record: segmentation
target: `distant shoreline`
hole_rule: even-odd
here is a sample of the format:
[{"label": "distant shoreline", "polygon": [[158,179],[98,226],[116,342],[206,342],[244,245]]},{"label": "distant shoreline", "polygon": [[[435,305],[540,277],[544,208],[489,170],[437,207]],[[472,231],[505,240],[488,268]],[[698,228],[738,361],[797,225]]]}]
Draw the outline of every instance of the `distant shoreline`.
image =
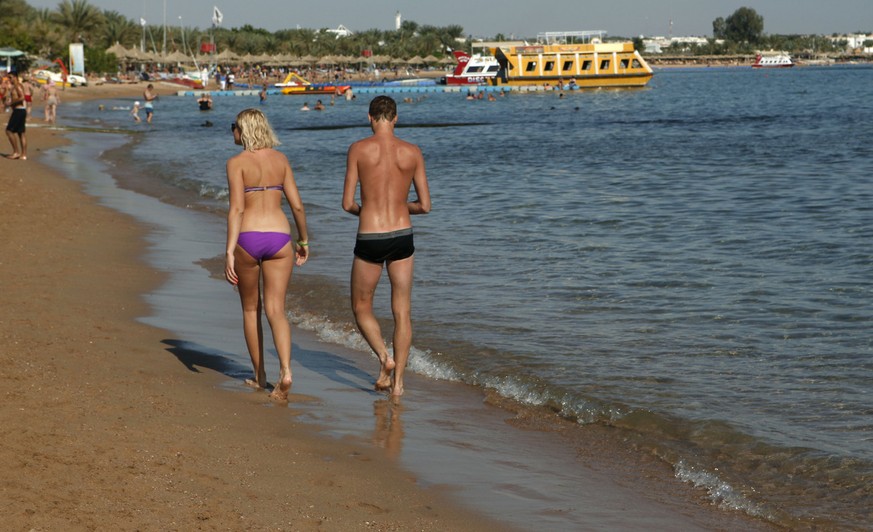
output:
[{"label": "distant shoreline", "polygon": [[[686,67],[750,67],[755,61],[755,54],[744,54],[742,55],[696,56],[678,56],[646,55],[642,56],[650,66],[657,68]],[[819,55],[813,56],[806,54],[791,55],[797,66],[853,64],[858,63],[869,64],[873,63],[873,57],[861,55]]]}]

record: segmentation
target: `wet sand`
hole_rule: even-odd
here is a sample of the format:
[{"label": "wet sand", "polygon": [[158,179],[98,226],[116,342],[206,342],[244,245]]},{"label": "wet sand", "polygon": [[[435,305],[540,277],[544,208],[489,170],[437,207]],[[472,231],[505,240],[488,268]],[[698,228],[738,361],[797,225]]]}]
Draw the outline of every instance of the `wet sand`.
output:
[{"label": "wet sand", "polygon": [[[370,390],[376,361],[294,328],[294,386],[288,406],[278,406],[240,384],[248,373],[235,292],[203,270],[216,267],[203,259],[223,249],[223,229],[200,213],[170,206],[95,177],[82,184],[40,164],[40,152],[67,141],[60,131],[35,126],[29,130],[30,161],[0,161],[0,222],[9,237],[0,243],[5,278],[0,323],[5,348],[0,355],[0,386],[6,399],[0,426],[3,434],[0,508],[14,529],[99,528],[165,528],[446,530],[521,529],[753,529],[765,527],[750,518],[716,509],[700,493],[675,479],[667,466],[653,457],[640,457],[622,444],[623,436],[610,428],[555,424],[547,412],[531,412],[479,394],[464,386],[409,375],[408,392],[399,405]],[[79,93],[85,98],[137,97],[143,85],[91,87]],[[91,133],[76,133],[77,145],[60,149],[70,165],[86,164],[91,155],[76,148]],[[275,355],[268,357],[268,378],[277,375]],[[177,88],[159,84],[158,90],[171,95]],[[292,292],[303,284],[297,271]]]},{"label": "wet sand", "polygon": [[[134,321],[151,313],[141,295],[160,286],[168,278],[141,260],[148,228],[121,213],[101,206],[77,184],[40,163],[43,151],[66,142],[60,131],[38,126],[40,119],[28,122],[29,161],[0,160],[0,265],[3,275],[0,315],[0,390],[4,406],[0,411],[0,510],[6,530],[109,529],[192,529],[399,530],[494,529],[494,524],[451,502],[437,489],[421,489],[412,475],[386,460],[382,451],[319,435],[317,427],[295,421],[290,409],[267,408],[261,395],[229,393],[219,388],[227,377],[210,369],[188,370],[184,347],[168,345],[169,332]],[[58,114],[71,99],[137,95],[142,87],[108,86],[65,90]],[[11,151],[5,139],[0,155]],[[33,115],[41,119],[39,101]]]}]

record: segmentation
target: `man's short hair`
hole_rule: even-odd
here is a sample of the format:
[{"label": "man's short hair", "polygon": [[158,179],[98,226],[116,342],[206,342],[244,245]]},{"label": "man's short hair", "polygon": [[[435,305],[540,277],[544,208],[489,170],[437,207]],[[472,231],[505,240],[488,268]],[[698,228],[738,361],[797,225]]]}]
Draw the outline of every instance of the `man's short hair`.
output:
[{"label": "man's short hair", "polygon": [[369,115],[374,121],[385,120],[392,121],[397,115],[397,111],[396,102],[390,97],[381,95],[376,97],[370,102],[369,111]]}]

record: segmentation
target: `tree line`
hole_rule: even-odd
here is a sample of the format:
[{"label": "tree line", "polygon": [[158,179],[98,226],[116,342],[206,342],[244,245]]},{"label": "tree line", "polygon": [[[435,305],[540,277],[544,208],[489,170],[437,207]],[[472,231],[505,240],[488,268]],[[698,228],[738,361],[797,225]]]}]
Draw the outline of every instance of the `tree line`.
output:
[{"label": "tree line", "polygon": [[[91,71],[114,72],[117,68],[117,58],[105,50],[118,43],[128,48],[139,47],[144,43],[147,50],[190,53],[199,51],[201,44],[214,42],[218,51],[229,50],[237,54],[312,56],[340,55],[358,57],[367,49],[373,54],[408,59],[416,55],[442,57],[452,48],[469,48],[469,40],[465,40],[463,26],[457,25],[438,27],[405,20],[397,30],[370,29],[340,38],[326,29],[286,29],[273,32],[247,25],[236,28],[191,28],[167,27],[166,50],[164,50],[164,27],[159,25],[142,25],[113,10],[101,10],[85,0],[62,0],[54,10],[33,8],[24,0],[0,0],[0,46],[15,47],[33,56],[49,59],[66,57],[69,42],[85,43],[85,59]],[[713,22],[713,37],[704,45],[675,43],[665,50],[665,54],[716,55],[750,54],[761,49],[783,50],[794,53],[830,53],[842,51],[845,45],[820,35],[768,35],[764,33],[764,18],[751,8],[741,7],[727,17],[718,17]],[[642,39],[633,38],[637,47],[642,49]],[[492,40],[504,40],[503,34],[497,34]]]},{"label": "tree line", "polygon": [[197,53],[202,43],[214,43],[218,51],[229,50],[237,54],[312,56],[340,55],[360,57],[366,49],[373,54],[408,59],[417,55],[443,57],[452,49],[463,47],[464,28],[459,25],[443,26],[421,25],[413,21],[403,21],[398,30],[371,29],[341,38],[323,29],[286,29],[273,32],[247,25],[231,28],[166,27],[166,50],[164,50],[164,26],[149,24],[144,26],[113,10],[102,10],[84,0],[62,0],[54,10],[33,8],[24,0],[0,0],[0,46],[10,46],[26,52],[30,55],[50,59],[66,56],[69,42],[85,43],[85,58],[90,70],[108,72],[116,70],[116,57],[105,50],[118,43],[128,48],[139,48],[144,42],[146,51]]},{"label": "tree line", "polygon": [[712,23],[713,37],[703,44],[674,43],[663,52],[669,54],[712,55],[728,55],[751,54],[763,49],[787,51],[796,54],[834,53],[844,51],[848,41],[830,38],[822,35],[767,35],[764,31],[764,18],[751,7],[741,7],[727,17],[718,17]]}]

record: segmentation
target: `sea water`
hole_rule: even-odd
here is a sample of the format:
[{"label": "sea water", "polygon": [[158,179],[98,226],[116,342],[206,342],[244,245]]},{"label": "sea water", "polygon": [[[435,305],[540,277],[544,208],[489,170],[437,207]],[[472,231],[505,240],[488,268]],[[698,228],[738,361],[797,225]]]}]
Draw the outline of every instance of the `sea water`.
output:
[{"label": "sea water", "polygon": [[[413,218],[416,240],[413,371],[437,379],[465,382],[524,405],[547,407],[561,417],[582,424],[601,423],[626,430],[632,444],[669,462],[678,477],[705,489],[713,501],[786,526],[870,527],[873,498],[873,304],[873,109],[870,105],[873,68],[845,66],[762,71],[743,68],[659,70],[647,89],[511,93],[493,100],[467,100],[464,94],[392,93],[399,103],[398,136],[422,146],[434,205],[430,215]],[[156,104],[153,124],[133,123],[125,109],[129,101],[67,106],[65,120],[90,127],[132,130],[136,140],[126,154],[133,186],[149,190],[167,201],[221,212],[228,198],[223,163],[236,152],[229,126],[242,108],[259,106],[270,119],[291,162],[307,211],[313,259],[295,272],[289,316],[297,326],[316,331],[323,340],[365,350],[348,312],[347,284],[357,220],[340,209],[348,144],[369,134],[366,117],[370,94],[351,101],[339,99],[322,112],[298,110],[319,96],[272,96],[261,106],[255,96],[215,96],[215,110],[201,113],[191,97],[162,97]],[[377,294],[384,317],[388,317],[387,287]]]}]

